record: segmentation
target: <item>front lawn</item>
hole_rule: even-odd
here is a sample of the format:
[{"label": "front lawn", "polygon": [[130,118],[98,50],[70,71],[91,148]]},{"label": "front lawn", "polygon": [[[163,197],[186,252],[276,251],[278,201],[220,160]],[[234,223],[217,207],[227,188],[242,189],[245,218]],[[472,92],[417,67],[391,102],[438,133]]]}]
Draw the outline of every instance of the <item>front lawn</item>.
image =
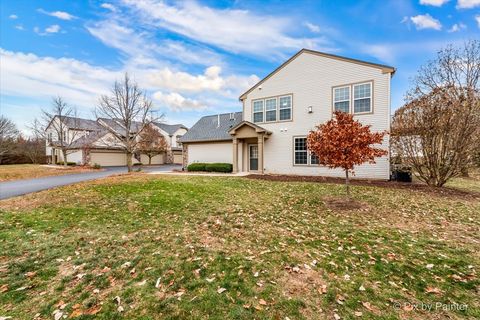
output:
[{"label": "front lawn", "polygon": [[0,202],[0,317],[51,319],[66,316],[81,319],[323,319],[397,319],[480,318],[480,282],[477,274],[480,267],[480,199],[478,195],[437,193],[423,190],[390,189],[381,187],[353,186],[353,196],[359,203],[355,209],[345,211],[337,197],[344,194],[343,185],[302,182],[280,182],[227,177],[155,176],[135,174],[109,178],[43,192]]},{"label": "front lawn", "polygon": [[20,164],[18,165],[0,165],[0,182],[5,181],[25,179],[30,179],[48,176],[52,176],[68,174],[90,171],[91,169],[80,167],[69,167],[65,168],[60,166],[55,167],[48,167],[43,165],[33,164]]}]

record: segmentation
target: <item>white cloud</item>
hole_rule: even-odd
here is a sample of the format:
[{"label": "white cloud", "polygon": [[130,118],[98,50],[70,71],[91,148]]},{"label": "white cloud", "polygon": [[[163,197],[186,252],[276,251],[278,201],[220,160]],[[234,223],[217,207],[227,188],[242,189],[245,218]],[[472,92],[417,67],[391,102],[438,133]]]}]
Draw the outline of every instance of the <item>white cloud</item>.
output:
[{"label": "white cloud", "polygon": [[475,18],[476,21],[479,28],[480,28],[480,15],[476,15]]},{"label": "white cloud", "polygon": [[420,0],[420,4],[425,5],[429,5],[433,6],[440,7],[444,4],[448,2],[450,0]]},{"label": "white cloud", "polygon": [[64,96],[66,100],[73,104],[87,108],[91,108],[96,105],[96,100],[100,94],[106,93],[114,81],[121,76],[121,73],[90,65],[74,59],[62,58],[40,57],[33,54],[27,54],[0,49],[0,54],[2,65],[0,74],[2,86],[2,95],[19,96],[25,98],[32,98],[49,99],[53,96],[60,95]]},{"label": "white cloud", "polygon": [[45,30],[45,32],[50,33],[58,33],[60,30],[60,26],[58,25],[52,25],[48,27]]},{"label": "white cloud", "polygon": [[458,32],[459,31],[463,29],[466,29],[467,27],[466,25],[460,22],[460,23],[457,24],[457,23],[452,26],[448,31],[450,33]]},{"label": "white cloud", "polygon": [[419,15],[412,17],[410,17],[410,19],[415,25],[418,30],[427,29],[441,30],[442,26],[440,22],[439,21],[428,14],[424,14],[426,15]]},{"label": "white cloud", "polygon": [[167,94],[158,91],[153,94],[153,99],[160,103],[160,108],[165,107],[173,111],[199,110],[207,109],[207,105],[204,103],[194,99],[187,98],[183,96],[178,93],[174,92]]},{"label": "white cloud", "polygon": [[111,11],[114,12],[117,10],[115,6],[109,3],[103,3],[99,6],[103,8]]},{"label": "white cloud", "polygon": [[15,29],[23,31],[24,30],[25,30],[23,26],[24,25],[19,24],[15,26]]},{"label": "white cloud", "polygon": [[224,80],[220,75],[221,68],[217,66],[212,66],[205,70],[204,74],[195,76],[185,72],[173,72],[167,68],[163,69],[151,74],[149,80],[152,85],[179,91],[184,92],[198,92],[206,90],[214,91],[218,91],[225,85]]},{"label": "white cloud", "polygon": [[374,57],[383,62],[392,63],[395,61],[394,52],[392,46],[383,44],[365,44],[360,46],[362,51]]},{"label": "white cloud", "polygon": [[181,2],[176,6],[167,4],[162,1],[150,0],[124,0],[124,4],[131,8],[143,23],[153,26],[163,28],[200,42],[235,53],[245,53],[274,58],[285,58],[284,54],[285,50],[297,50],[303,47],[325,50],[330,50],[329,43],[325,37],[305,38],[289,35],[295,22],[289,17],[281,17],[256,14],[246,10],[230,9],[217,9],[200,5],[194,2]]},{"label": "white cloud", "polygon": [[461,9],[469,9],[474,8],[480,6],[480,0],[458,0],[458,2],[456,8]]},{"label": "white cloud", "polygon": [[71,20],[77,18],[77,17],[66,12],[62,11],[57,11],[49,12],[41,8],[37,10],[37,11],[44,14],[58,18],[62,20]]},{"label": "white cloud", "polygon": [[315,33],[319,33],[320,31],[320,27],[317,25],[313,24],[309,22],[305,22],[305,26],[312,32]]},{"label": "white cloud", "polygon": [[12,14],[8,17],[13,20],[18,19],[18,16],[14,14]]},{"label": "white cloud", "polygon": [[131,28],[125,26],[126,23],[112,19],[102,21],[86,26],[87,30],[95,37],[108,46],[114,48],[119,49],[129,60],[128,64],[131,66],[159,66],[165,58],[169,60],[175,60],[179,61],[183,64],[189,64],[210,65],[220,63],[221,59],[218,54],[208,49],[196,46],[194,47],[179,41],[165,39],[160,41],[154,40],[154,36],[144,31],[137,31]]}]

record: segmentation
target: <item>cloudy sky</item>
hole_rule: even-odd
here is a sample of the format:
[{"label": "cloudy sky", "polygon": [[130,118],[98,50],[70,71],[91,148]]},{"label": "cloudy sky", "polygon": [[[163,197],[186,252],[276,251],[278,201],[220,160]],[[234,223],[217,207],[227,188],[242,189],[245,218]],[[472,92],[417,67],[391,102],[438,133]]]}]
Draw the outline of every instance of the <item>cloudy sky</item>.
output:
[{"label": "cloudy sky", "polygon": [[411,78],[419,67],[435,55],[437,50],[449,43],[460,44],[467,39],[478,38],[480,33],[480,0],[454,0],[330,1],[326,0],[298,1],[186,1],[179,2],[154,0],[83,1],[1,1],[0,55],[0,113],[12,119],[23,130],[43,109],[49,106],[52,96],[61,95],[72,105],[77,106],[82,116],[90,118],[100,95],[108,92],[114,81],[127,71],[148,92],[156,108],[165,113],[168,123],[183,123],[190,126],[202,115],[242,110],[238,98],[240,94],[303,47],[393,66],[398,70],[392,81],[392,110],[401,105],[403,96]]}]

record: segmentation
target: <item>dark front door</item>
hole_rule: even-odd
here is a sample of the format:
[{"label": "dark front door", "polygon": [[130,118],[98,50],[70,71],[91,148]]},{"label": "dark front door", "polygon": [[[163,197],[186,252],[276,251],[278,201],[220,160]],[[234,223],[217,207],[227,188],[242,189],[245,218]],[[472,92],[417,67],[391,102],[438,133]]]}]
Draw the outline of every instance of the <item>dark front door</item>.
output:
[{"label": "dark front door", "polygon": [[252,171],[257,171],[258,169],[258,145],[249,145],[249,170]]}]

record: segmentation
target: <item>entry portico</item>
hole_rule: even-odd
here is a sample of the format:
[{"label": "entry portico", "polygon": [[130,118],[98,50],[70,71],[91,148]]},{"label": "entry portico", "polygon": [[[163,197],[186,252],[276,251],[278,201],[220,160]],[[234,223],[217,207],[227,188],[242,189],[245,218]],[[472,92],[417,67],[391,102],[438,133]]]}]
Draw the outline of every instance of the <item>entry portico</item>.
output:
[{"label": "entry portico", "polygon": [[[249,121],[242,121],[227,132],[232,136],[233,140],[232,146],[233,150],[233,172],[236,173],[240,171],[258,172],[263,174],[264,170],[264,148],[265,140],[269,138],[271,132]],[[241,152],[238,151],[240,147]]]}]

